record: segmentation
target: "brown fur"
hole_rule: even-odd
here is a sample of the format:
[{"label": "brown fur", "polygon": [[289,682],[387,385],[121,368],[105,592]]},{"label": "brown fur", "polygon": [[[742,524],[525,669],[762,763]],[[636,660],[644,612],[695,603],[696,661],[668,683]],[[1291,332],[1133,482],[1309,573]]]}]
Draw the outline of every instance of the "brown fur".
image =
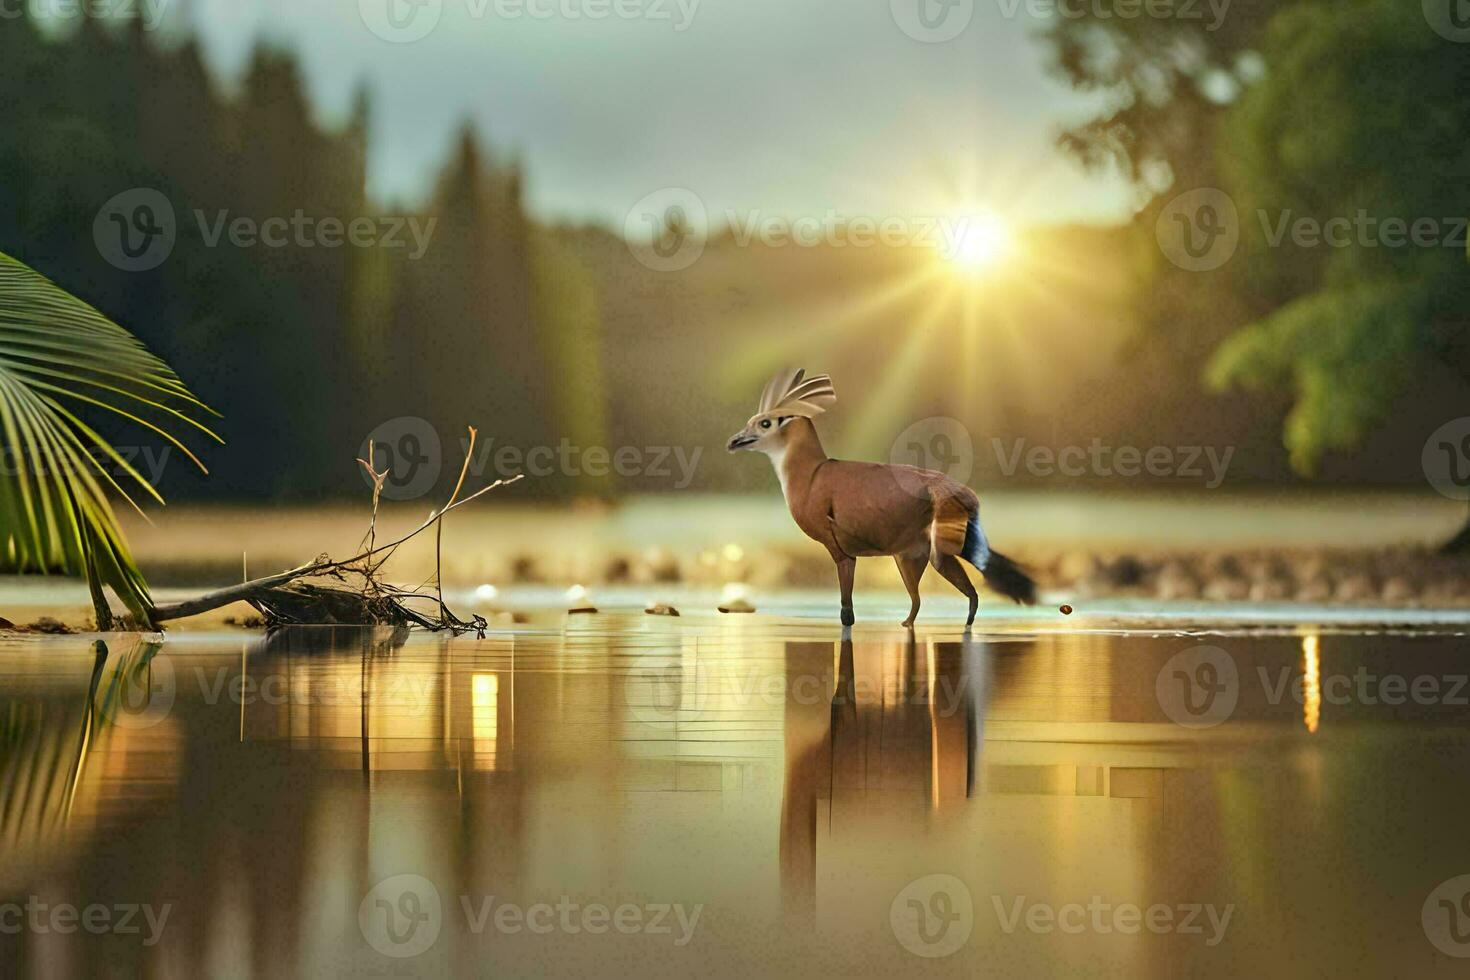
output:
[{"label": "brown fur", "polygon": [[973,622],[979,599],[957,559],[963,550],[970,521],[977,518],[979,503],[975,492],[940,473],[912,467],[837,460],[827,457],[810,417],[783,417],[780,408],[753,418],[747,428],[730,439],[730,451],[747,448],[768,453],[777,467],[790,512],[804,533],[827,548],[838,569],[844,624],[853,621],[851,593],[855,560],[861,557],[893,555],[911,599],[911,611],[903,626],[912,626],[920,606],[918,588],[927,564],[931,564],[970,600],[969,622]]}]

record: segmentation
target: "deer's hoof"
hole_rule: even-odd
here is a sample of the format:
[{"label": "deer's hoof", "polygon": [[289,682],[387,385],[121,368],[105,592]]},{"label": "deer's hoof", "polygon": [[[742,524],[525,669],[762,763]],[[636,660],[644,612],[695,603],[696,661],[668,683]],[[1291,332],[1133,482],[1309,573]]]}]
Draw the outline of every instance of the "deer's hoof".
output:
[{"label": "deer's hoof", "polygon": [[912,629],[914,625],[914,619],[910,618],[901,623],[901,626],[906,629]]},{"label": "deer's hoof", "polygon": [[850,608],[843,608],[841,611],[841,623],[845,626],[851,626],[855,624],[855,618],[854,611]]}]

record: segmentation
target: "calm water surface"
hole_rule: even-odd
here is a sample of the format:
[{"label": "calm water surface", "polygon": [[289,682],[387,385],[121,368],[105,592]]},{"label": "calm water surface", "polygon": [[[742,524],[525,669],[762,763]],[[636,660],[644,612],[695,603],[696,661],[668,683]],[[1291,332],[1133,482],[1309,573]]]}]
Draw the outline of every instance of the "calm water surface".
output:
[{"label": "calm water surface", "polygon": [[29,638],[0,641],[0,960],[7,975],[462,976],[1441,976],[1464,975],[1470,943],[1469,844],[1464,818],[1470,794],[1470,663],[1459,635],[1277,632],[1271,635],[989,634],[859,627],[845,639],[836,627],[761,617],[668,619],[621,614],[561,619],[479,639],[321,629],[257,636],[172,634],[161,646],[114,638]]}]

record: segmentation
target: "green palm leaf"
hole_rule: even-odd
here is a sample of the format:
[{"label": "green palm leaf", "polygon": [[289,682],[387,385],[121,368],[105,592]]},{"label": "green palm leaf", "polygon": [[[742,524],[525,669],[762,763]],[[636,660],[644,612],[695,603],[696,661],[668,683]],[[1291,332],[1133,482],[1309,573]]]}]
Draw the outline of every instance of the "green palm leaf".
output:
[{"label": "green palm leaf", "polygon": [[129,332],[19,261],[0,252],[0,452],[0,566],[16,571],[64,572],[88,577],[101,629],[110,621],[101,589],[109,586],[141,623],[152,624],[153,603],[146,584],[133,559],[111,505],[113,496],[139,510],[133,495],[142,494],[163,502],[156,489],[72,409],[78,405],[118,416],[164,439],[204,470],[204,466],[174,432],[194,429],[220,442],[219,437],[194,416],[213,412],[192,395],[175,373]]}]

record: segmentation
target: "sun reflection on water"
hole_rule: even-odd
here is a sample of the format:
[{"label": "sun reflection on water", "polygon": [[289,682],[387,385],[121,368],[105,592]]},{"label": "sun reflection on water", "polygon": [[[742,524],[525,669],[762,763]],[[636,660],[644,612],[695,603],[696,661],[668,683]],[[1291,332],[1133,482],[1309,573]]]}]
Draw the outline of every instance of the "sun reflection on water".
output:
[{"label": "sun reflection on water", "polygon": [[1319,727],[1321,702],[1319,636],[1314,634],[1303,637],[1303,705],[1305,726],[1310,733],[1316,733]]}]

